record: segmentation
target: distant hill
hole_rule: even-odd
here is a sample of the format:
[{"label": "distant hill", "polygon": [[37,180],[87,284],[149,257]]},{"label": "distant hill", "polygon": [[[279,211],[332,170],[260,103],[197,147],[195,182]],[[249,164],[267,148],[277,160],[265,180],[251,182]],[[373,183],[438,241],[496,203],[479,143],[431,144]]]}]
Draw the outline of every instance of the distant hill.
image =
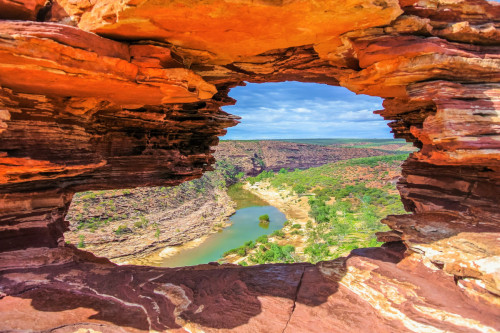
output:
[{"label": "distant hill", "polygon": [[304,169],[338,161],[354,158],[376,156],[400,153],[407,153],[413,151],[412,146],[403,140],[375,139],[294,139],[292,140],[231,140],[221,141],[214,154],[217,160],[224,160],[233,165],[241,172],[253,176],[263,171],[277,171],[282,168],[291,169]]},{"label": "distant hill", "polygon": [[290,139],[248,140],[221,140],[221,142],[229,142],[233,141],[238,142],[253,142],[272,141],[276,141],[298,143],[320,145],[324,146],[335,145],[339,145],[343,146],[348,145],[363,145],[367,144],[372,145],[378,145],[395,144],[408,145],[409,149],[412,145],[407,143],[404,139],[378,139],[348,138],[326,138],[310,139],[304,138],[306,139]]}]

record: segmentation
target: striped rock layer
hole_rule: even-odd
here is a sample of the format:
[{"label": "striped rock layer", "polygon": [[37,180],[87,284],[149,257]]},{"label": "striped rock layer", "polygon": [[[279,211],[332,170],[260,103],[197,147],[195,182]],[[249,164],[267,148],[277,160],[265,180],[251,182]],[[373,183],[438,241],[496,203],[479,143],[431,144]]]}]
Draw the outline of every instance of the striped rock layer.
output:
[{"label": "striped rock layer", "polygon": [[[0,331],[90,332],[144,332],[148,331],[201,332],[493,332],[500,331],[500,46],[500,4],[481,0],[205,0],[74,0],[24,1],[0,0]],[[214,162],[212,147],[238,119],[219,108],[236,102],[227,96],[230,88],[249,82],[275,82],[291,80],[343,86],[357,93],[384,97],[384,110],[375,111],[387,120],[396,138],[403,138],[420,148],[405,161],[398,187],[408,214],[384,218],[383,222],[393,230],[377,235],[386,244],[382,248],[354,250],[348,257],[318,264],[266,265],[248,268],[210,265],[172,269],[115,265],[64,243],[63,233],[68,228],[64,218],[75,191],[152,186],[173,186],[201,176]]]}]

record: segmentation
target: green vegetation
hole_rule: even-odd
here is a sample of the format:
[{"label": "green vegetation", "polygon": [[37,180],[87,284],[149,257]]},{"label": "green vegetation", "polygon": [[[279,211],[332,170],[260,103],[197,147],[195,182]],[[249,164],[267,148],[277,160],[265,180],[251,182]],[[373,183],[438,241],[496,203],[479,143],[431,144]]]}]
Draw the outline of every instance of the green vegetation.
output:
[{"label": "green vegetation", "polygon": [[269,223],[270,221],[269,215],[268,214],[264,214],[264,215],[259,216],[259,222],[264,223]]},{"label": "green vegetation", "polygon": [[[251,185],[265,180],[270,180],[271,186],[278,189],[282,189],[286,187],[291,187],[297,193],[297,188],[302,193],[310,190],[314,187],[320,187],[328,190],[330,188],[338,188],[344,184],[345,176],[345,172],[355,172],[354,168],[363,167],[374,167],[380,164],[385,164],[385,168],[392,168],[396,167],[407,158],[408,154],[400,154],[396,155],[390,155],[351,159],[325,165],[320,167],[312,168],[305,170],[296,170],[291,172],[274,174],[272,171],[265,171],[254,177],[249,177],[246,179]],[[354,170],[348,170],[349,168]]]},{"label": "green vegetation", "polygon": [[268,244],[269,242],[268,237],[267,235],[263,235],[259,237],[256,240],[257,243]]},{"label": "green vegetation", "polygon": [[[86,230],[93,232],[106,227],[110,222],[129,223],[134,226],[135,233],[143,230],[153,232],[155,227],[148,220],[149,209],[153,208],[159,211],[180,206],[190,200],[207,199],[211,196],[216,202],[218,194],[216,190],[224,190],[230,185],[238,182],[245,175],[227,160],[222,159],[216,162],[215,171],[206,173],[199,179],[183,183],[175,187],[156,187],[133,190],[128,189],[108,191],[88,191],[75,194],[74,199],[74,204],[79,206],[79,210],[71,210],[68,219],[75,222],[77,230]],[[109,232],[114,232],[118,235],[122,234],[124,230],[113,230],[109,228]]]},{"label": "green vegetation", "polygon": [[306,187],[305,186],[301,184],[298,184],[293,187],[293,191],[298,194],[302,194],[306,191]]},{"label": "green vegetation", "polygon": [[[305,261],[314,263],[325,260],[330,260],[348,254],[351,250],[361,247],[381,246],[374,236],[375,232],[389,230],[386,226],[380,223],[380,219],[390,214],[401,214],[405,212],[394,183],[382,177],[389,177],[388,170],[397,171],[402,161],[407,158],[407,154],[399,154],[346,160],[306,170],[282,171],[275,173],[265,171],[255,177],[246,178],[252,184],[265,181],[277,190],[292,191],[298,194],[309,196],[309,220],[304,229],[300,223],[291,224],[287,221],[283,229],[277,230],[270,235],[274,239],[271,243],[268,237],[262,236],[255,240],[256,248],[249,253],[250,249],[228,251],[239,256],[247,256],[248,263],[255,264],[274,262],[284,262]],[[304,236],[305,246],[303,253],[296,253],[294,247],[287,243],[286,234]]]},{"label": "green vegetation", "polygon": [[115,234],[118,235],[120,235],[129,231],[131,230],[125,225],[121,225],[115,230]]},{"label": "green vegetation", "polygon": [[240,256],[245,256],[249,250],[254,249],[256,246],[256,242],[252,241],[248,241],[243,245],[237,248],[235,248],[225,252],[223,255],[223,256],[227,256],[233,254],[237,254]]},{"label": "green vegetation", "polygon": [[[274,173],[271,171],[264,171],[255,177],[251,177],[247,178],[247,182],[248,180],[252,185],[265,179],[270,178],[274,176]],[[283,175],[282,173],[281,175]]]},{"label": "green vegetation", "polygon": [[[237,248],[232,249],[224,253],[223,256],[237,255],[241,257],[248,255],[251,250],[256,250],[249,256],[248,260],[253,264],[275,263],[282,262],[290,263],[291,262],[296,262],[298,257],[296,256],[294,247],[290,245],[286,245],[282,246],[274,242],[269,242],[268,235],[262,235],[254,241],[249,241]],[[248,262],[242,261],[239,265],[247,266]],[[282,233],[281,229],[277,231]]]},{"label": "green vegetation", "polygon": [[78,248],[85,248],[85,236],[83,235],[79,235],[79,241],[77,245]]},{"label": "green vegetation", "polygon": [[369,144],[373,146],[375,145],[379,146],[389,144],[403,144],[407,142],[403,139],[358,139],[342,138],[338,138],[332,139],[327,138],[323,139],[281,139],[275,141],[290,142],[307,144],[324,145],[333,145],[356,144]]},{"label": "green vegetation", "polygon": [[281,246],[275,243],[270,243],[260,248],[253,254],[249,256],[249,260],[254,264],[275,263],[289,263],[296,262],[297,258],[295,254],[295,249],[292,245],[286,244],[288,245]]},{"label": "green vegetation", "polygon": [[276,238],[281,238],[285,236],[284,232],[281,230],[275,230],[272,234],[271,232],[271,236],[278,237]]}]

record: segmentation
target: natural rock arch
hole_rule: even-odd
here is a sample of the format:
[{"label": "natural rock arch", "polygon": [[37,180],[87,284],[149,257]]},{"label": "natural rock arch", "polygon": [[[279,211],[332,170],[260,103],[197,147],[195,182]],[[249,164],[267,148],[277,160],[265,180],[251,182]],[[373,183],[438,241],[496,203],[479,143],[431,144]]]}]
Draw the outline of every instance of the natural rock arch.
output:
[{"label": "natural rock arch", "polygon": [[[33,328],[28,321],[44,317],[35,328],[63,330],[86,328],[115,331],[119,325],[133,331],[174,329],[199,330],[235,329],[257,331],[323,331],[337,327],[339,331],[380,331],[499,330],[499,262],[500,132],[500,60],[499,5],[481,0],[446,1],[442,0],[262,1],[64,1],[27,1],[23,3],[0,0],[0,69],[0,306],[1,330]],[[355,250],[349,258],[313,265],[274,265],[249,268],[203,266],[181,269],[118,267],[64,244],[65,216],[74,191],[177,184],[200,176],[214,161],[210,149],[237,119],[219,109],[235,101],[227,96],[229,89],[243,82],[273,82],[286,80],[342,85],[355,92],[384,97],[384,110],[378,111],[390,124],[395,136],[413,142],[420,150],[405,161],[399,189],[409,215],[387,217],[384,221],[394,230],[378,237],[391,243],[383,248]]]}]

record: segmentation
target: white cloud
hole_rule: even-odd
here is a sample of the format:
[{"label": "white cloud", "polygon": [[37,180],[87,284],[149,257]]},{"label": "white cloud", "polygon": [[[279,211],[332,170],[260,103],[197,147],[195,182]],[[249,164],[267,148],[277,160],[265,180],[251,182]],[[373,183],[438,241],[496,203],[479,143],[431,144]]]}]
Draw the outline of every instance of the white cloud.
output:
[{"label": "white cloud", "polygon": [[393,137],[386,123],[379,115],[373,115],[373,111],[381,109],[381,99],[367,96],[357,96],[344,88],[313,84],[302,84],[295,82],[285,82],[278,84],[248,84],[248,86],[235,88],[229,95],[238,100],[235,106],[224,107],[225,111],[241,116],[241,124],[229,129],[226,139],[238,139],[309,138],[347,137],[382,138]]}]

